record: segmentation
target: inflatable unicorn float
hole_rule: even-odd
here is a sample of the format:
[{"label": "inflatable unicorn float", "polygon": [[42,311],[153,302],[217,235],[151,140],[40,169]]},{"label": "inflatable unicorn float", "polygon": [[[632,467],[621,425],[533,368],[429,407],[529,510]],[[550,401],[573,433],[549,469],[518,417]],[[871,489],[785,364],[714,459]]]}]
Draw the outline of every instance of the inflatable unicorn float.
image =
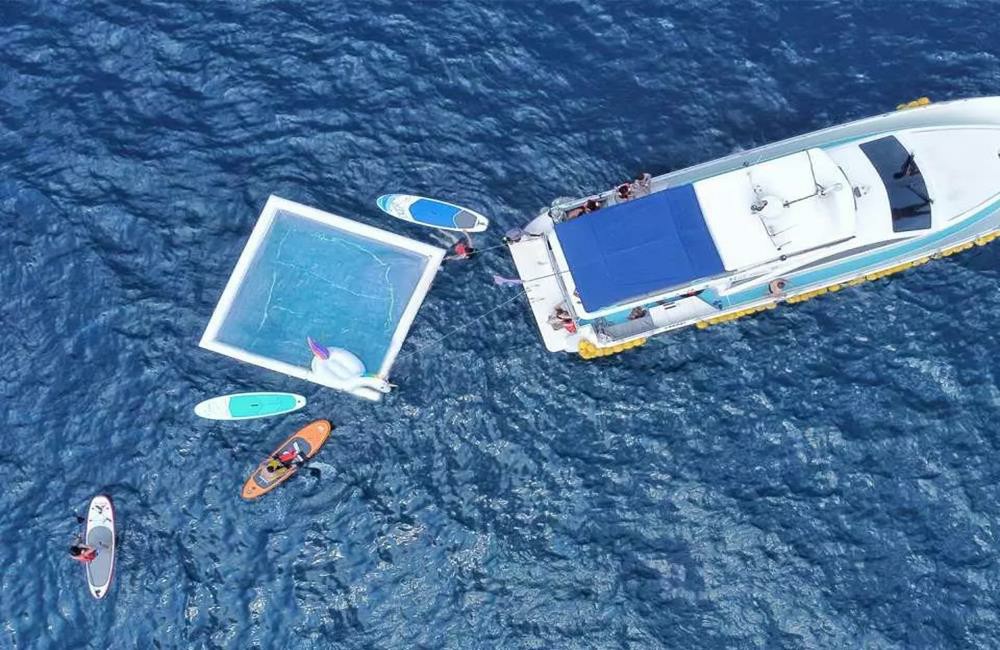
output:
[{"label": "inflatable unicorn float", "polygon": [[306,338],[313,355],[311,370],[316,382],[334,389],[344,391],[371,401],[379,401],[382,395],[390,392],[392,387],[386,380],[376,375],[367,374],[364,364],[357,356],[343,348],[327,348],[310,337]]}]

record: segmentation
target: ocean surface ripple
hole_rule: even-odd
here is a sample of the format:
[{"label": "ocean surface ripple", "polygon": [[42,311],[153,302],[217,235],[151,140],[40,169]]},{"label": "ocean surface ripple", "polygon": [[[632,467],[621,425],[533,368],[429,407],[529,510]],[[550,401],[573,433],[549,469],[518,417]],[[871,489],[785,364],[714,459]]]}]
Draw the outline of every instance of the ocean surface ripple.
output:
[{"label": "ocean surface ripple", "polygon": [[[762,2],[599,3],[588,0],[414,3],[401,0],[81,3],[7,0],[0,23],[0,365],[2,437],[0,648],[980,648],[1000,646],[998,412],[1000,408],[1000,245],[994,244],[839,294],[722,327],[658,338],[639,351],[592,363],[545,353],[523,302],[490,282],[490,273],[511,274],[513,265],[502,248],[440,274],[405,346],[393,376],[400,389],[377,406],[200,350],[196,345],[261,207],[272,193],[428,241],[437,235],[383,217],[374,197],[397,190],[447,197],[492,216],[492,242],[554,199],[604,188],[642,170],[659,173],[880,111],[925,94],[937,100],[1000,93],[1000,4],[993,2]],[[104,490],[114,497],[121,524],[116,584],[106,601],[95,602],[65,552],[89,497]],[[314,468],[258,503],[242,503],[238,486],[259,458],[309,417],[329,417],[339,427]],[[228,426],[197,420],[190,407],[209,396],[247,389],[302,391],[312,402],[305,414]]]}]

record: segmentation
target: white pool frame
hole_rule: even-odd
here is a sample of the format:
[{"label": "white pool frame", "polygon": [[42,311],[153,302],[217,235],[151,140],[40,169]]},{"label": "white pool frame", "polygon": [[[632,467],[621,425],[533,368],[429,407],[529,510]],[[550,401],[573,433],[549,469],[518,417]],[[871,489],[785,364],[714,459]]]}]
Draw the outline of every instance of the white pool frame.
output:
[{"label": "white pool frame", "polygon": [[444,249],[420,242],[273,195],[271,195],[265,205],[220,298],[199,343],[200,347],[242,361],[294,377],[322,385],[313,378],[311,370],[260,355],[223,343],[216,338],[232,306],[234,300],[252,262],[268,234],[279,210],[318,222],[326,226],[422,255],[427,260],[424,270],[400,318],[385,356],[377,374],[386,379],[407,335],[418,310],[431,285],[446,252]]}]

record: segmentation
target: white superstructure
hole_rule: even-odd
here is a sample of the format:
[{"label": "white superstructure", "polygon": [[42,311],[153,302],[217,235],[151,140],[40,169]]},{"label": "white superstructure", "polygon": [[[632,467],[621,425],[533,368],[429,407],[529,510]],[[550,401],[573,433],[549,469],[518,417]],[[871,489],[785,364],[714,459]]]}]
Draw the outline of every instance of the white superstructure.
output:
[{"label": "white superstructure", "polygon": [[793,302],[925,262],[930,257],[991,240],[1000,227],[1000,98],[980,98],[922,106],[833,127],[648,180],[634,198],[614,190],[549,208],[524,228],[524,234],[509,246],[547,349],[598,356],[627,347],[650,335],[693,324],[703,327],[787,302]]}]

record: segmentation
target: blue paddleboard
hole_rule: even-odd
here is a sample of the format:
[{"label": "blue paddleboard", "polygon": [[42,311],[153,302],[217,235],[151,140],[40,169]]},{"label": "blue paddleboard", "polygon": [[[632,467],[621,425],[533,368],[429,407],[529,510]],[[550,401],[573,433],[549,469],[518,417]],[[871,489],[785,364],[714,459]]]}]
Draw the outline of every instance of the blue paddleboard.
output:
[{"label": "blue paddleboard", "polygon": [[485,231],[489,225],[489,219],[478,213],[447,202],[412,195],[398,194],[388,194],[379,197],[376,202],[379,208],[388,214],[399,219],[435,228],[472,233]]}]

